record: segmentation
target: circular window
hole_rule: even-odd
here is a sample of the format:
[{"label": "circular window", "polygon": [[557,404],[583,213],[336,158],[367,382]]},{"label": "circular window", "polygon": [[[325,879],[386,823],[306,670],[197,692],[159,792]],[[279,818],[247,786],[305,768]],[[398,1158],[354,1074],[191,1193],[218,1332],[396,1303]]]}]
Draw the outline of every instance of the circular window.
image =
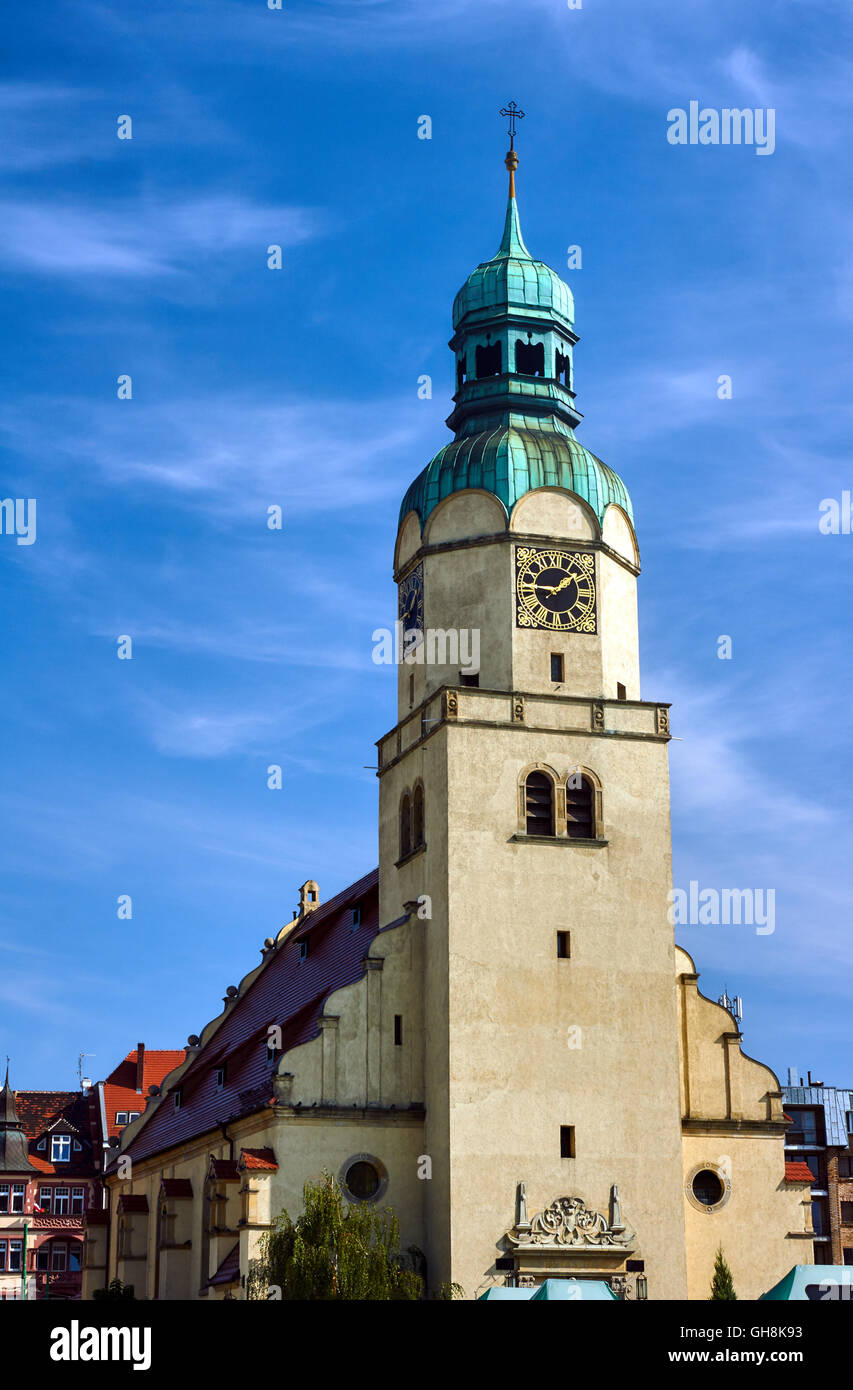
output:
[{"label": "circular window", "polygon": [[722,1200],[724,1193],[723,1185],[716,1173],[709,1169],[702,1169],[693,1177],[692,1188],[693,1194],[700,1203],[707,1207],[715,1206]]},{"label": "circular window", "polygon": [[339,1178],[344,1194],[350,1201],[375,1202],[384,1194],[388,1179],[384,1165],[371,1154],[358,1154],[347,1160],[340,1170]]}]

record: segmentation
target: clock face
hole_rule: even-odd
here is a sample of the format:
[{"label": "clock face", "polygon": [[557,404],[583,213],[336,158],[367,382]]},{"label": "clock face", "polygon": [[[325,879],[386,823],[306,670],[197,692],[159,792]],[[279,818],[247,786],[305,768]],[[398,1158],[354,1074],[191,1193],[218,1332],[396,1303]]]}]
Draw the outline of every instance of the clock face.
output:
[{"label": "clock face", "polygon": [[561,632],[596,634],[595,557],[593,553],[534,547],[516,547],[516,626]]},{"label": "clock face", "polygon": [[404,632],[415,630],[423,633],[424,627],[423,581],[423,566],[421,563],[400,582],[398,594],[398,616],[403,625]]}]

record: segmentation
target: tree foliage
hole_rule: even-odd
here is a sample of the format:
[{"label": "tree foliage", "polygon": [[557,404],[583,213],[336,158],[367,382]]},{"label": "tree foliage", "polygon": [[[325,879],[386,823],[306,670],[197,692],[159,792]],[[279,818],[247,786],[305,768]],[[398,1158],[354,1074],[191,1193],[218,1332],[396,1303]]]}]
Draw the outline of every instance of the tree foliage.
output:
[{"label": "tree foliage", "polygon": [[711,1287],[711,1293],[708,1301],[727,1300],[737,1301],[737,1295],[735,1291],[732,1274],[720,1247],[716,1253],[713,1277]]},{"label": "tree foliage", "polygon": [[317,1183],[306,1182],[303,1191],[304,1210],[295,1223],[284,1210],[260,1241],[260,1255],[249,1274],[247,1294],[249,1298],[294,1300],[417,1300],[423,1295],[423,1279],[408,1266],[399,1248],[399,1223],[391,1207],[379,1210],[369,1203],[347,1203],[335,1178],[326,1171]]}]

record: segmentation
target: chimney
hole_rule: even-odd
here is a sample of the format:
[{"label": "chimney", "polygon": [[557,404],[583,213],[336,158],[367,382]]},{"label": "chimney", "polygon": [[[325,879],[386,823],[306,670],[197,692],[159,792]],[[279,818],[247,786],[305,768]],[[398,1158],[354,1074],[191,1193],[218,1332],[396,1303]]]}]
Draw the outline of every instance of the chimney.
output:
[{"label": "chimney", "polygon": [[138,1042],[137,1047],[136,1076],[136,1093],[141,1094],[143,1090],[145,1047],[144,1042]]}]

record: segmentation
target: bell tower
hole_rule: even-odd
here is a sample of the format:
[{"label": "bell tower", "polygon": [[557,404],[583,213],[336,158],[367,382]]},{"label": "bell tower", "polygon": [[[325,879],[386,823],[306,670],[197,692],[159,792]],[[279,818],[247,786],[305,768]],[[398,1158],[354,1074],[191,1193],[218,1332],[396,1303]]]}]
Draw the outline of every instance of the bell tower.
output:
[{"label": "bell tower", "polygon": [[[414,634],[398,672],[398,724],[380,740],[380,920],[394,921],[406,903],[418,902],[423,951],[425,1153],[432,1159],[424,1190],[430,1282],[457,1280],[471,1298],[498,1277],[523,1279],[551,1272],[632,1278],[627,1262],[643,1261],[654,1298],[686,1297],[674,942],[667,910],[671,876],[668,769],[669,706],[641,699],[636,594],[639,560],[631,501],[620,477],[579,442],[574,377],[574,304],[568,285],[524,245],[515,193],[517,108],[510,108],[509,197],[498,253],[475,268],[453,301],[455,392],[448,424],[454,435],[410,486],[402,503],[394,563],[403,629]],[[609,1222],[615,1187],[619,1240],[580,1250],[532,1249],[518,1234],[518,1190],[531,1219],[563,1197]]]}]

